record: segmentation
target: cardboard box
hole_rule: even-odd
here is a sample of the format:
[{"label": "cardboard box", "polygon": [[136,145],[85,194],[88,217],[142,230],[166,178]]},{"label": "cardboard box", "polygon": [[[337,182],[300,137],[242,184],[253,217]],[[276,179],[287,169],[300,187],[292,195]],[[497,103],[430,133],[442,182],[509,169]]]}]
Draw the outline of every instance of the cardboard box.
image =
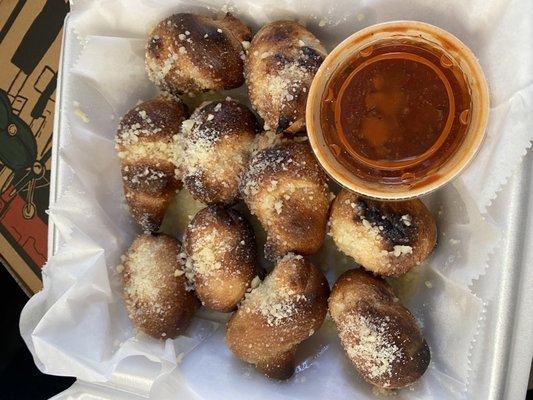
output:
[{"label": "cardboard box", "polygon": [[0,251],[2,261],[29,295],[41,289],[41,269],[47,258],[47,214],[49,191],[50,162],[53,127],[55,92],[63,22],[70,5],[66,0],[2,0],[0,10]]}]

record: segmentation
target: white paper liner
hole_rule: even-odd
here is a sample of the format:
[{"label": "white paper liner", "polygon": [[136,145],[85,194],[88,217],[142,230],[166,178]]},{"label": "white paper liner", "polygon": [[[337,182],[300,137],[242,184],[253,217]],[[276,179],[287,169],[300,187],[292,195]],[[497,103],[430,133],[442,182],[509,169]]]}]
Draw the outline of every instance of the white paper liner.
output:
[{"label": "white paper liner", "polygon": [[[81,50],[74,65],[67,65],[62,113],[69,127],[60,133],[66,137],[59,151],[59,162],[69,179],[62,183],[57,203],[50,209],[50,217],[60,232],[62,247],[43,269],[44,290],[30,300],[21,317],[21,331],[40,368],[47,373],[76,376],[86,381],[102,381],[109,379],[119,362],[127,362],[127,358],[141,355],[162,363],[161,375],[176,367],[176,354],[186,354],[179,368],[183,384],[202,398],[273,398],[296,398],[325,393],[331,398],[344,398],[350,395],[371,396],[373,391],[357,376],[342,352],[333,330],[328,323],[300,350],[297,374],[290,382],[276,383],[265,379],[248,366],[233,358],[223,343],[224,329],[216,329],[223,319],[220,314],[201,312],[185,336],[163,342],[136,335],[122,305],[119,280],[113,269],[136,233],[124,203],[118,159],[113,148],[113,138],[119,117],[139,101],[152,97],[157,92],[143,73],[143,49],[145,36],[155,22],[173,11],[201,10],[210,5],[213,11],[220,10],[220,3],[160,0],[80,0],[72,7],[71,24],[79,37]],[[454,33],[469,45],[479,57],[487,75],[496,111],[492,113],[487,138],[477,158],[457,182],[429,196],[425,201],[438,220],[439,245],[426,264],[392,283],[420,322],[432,350],[432,364],[421,381],[398,396],[421,399],[463,398],[469,373],[470,349],[482,318],[483,300],[472,294],[468,285],[485,271],[489,255],[495,248],[502,231],[481,213],[517,164],[531,138],[532,118],[513,119],[525,115],[527,105],[531,102],[530,71],[519,66],[511,76],[493,49],[506,48],[511,53],[520,52],[529,64],[533,50],[525,47],[529,37],[517,38],[503,45],[500,36],[486,34],[492,25],[504,33],[513,20],[516,4],[507,7],[481,4],[477,7],[459,2],[405,3],[391,4],[378,1],[354,2],[270,1],[259,4],[246,0],[241,0],[228,7],[256,28],[265,21],[290,17],[302,20],[330,48],[349,34],[373,23],[396,19],[417,19],[436,24]],[[344,270],[353,266],[352,262],[338,253],[328,238],[322,251],[311,259],[325,270],[331,283]],[[180,234],[187,221],[185,215],[197,209],[182,192],[177,199],[181,219],[166,219],[166,229]],[[517,24],[515,32],[527,31],[527,24]]]},{"label": "white paper liner", "polygon": [[[354,371],[340,344],[331,320],[327,320],[319,332],[303,344],[298,352],[298,371],[291,380],[281,383],[266,379],[251,366],[237,360],[225,346],[223,330],[219,330],[187,356],[178,368],[188,385],[189,389],[203,399],[231,399],[238,400],[279,398],[284,399],[311,398],[323,399],[372,398],[373,390]],[[481,315],[482,303],[478,298],[431,269],[425,269],[421,282],[430,281],[433,287],[419,286],[416,295],[407,303],[417,318],[423,325],[423,331],[431,348],[433,360],[423,379],[412,387],[404,391],[400,391],[395,398],[433,399],[462,398],[465,390],[464,381],[468,368],[468,350],[478,322],[473,317]],[[473,319],[471,323],[464,324],[464,314]]]}]

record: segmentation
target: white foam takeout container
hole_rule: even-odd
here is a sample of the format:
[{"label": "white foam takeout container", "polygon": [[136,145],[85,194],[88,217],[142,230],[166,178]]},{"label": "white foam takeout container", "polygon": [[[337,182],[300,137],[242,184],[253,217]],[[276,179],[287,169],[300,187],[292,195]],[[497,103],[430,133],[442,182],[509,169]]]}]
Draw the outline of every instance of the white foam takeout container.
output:
[{"label": "white foam takeout container", "polygon": [[[480,322],[480,333],[471,345],[469,360],[476,367],[471,373],[465,399],[519,399],[524,398],[533,348],[532,323],[533,293],[530,289],[533,279],[533,194],[531,187],[533,176],[533,158],[530,153],[486,212],[505,234],[496,252],[489,257],[487,273],[472,281],[470,287],[473,293],[484,300],[484,316]],[[98,383],[79,380],[64,393],[58,395],[53,399],[197,399],[204,398],[190,389],[177,369],[161,378],[161,366],[143,357],[130,357],[127,363],[121,363],[106,383]],[[65,114],[66,102],[72,90],[68,78],[78,56],[79,41],[67,16],[64,29],[58,85],[53,149],[50,206],[54,206],[71,178],[72,172],[59,155],[61,148],[69,143],[69,124]],[[49,255],[56,254],[61,246],[60,233],[52,220],[49,225]],[[292,396],[286,396],[280,390],[279,399],[297,399]],[[261,399],[261,393],[253,393],[250,398]],[[411,398],[408,392],[398,398]],[[218,398],[225,398],[222,392]]]}]

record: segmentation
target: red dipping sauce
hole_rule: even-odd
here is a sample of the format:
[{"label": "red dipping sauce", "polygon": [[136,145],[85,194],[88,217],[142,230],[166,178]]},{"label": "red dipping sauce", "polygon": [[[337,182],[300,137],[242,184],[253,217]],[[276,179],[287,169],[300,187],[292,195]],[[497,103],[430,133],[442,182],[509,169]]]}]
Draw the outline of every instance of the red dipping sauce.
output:
[{"label": "red dipping sauce", "polygon": [[320,122],[325,141],[340,164],[362,179],[390,184],[406,184],[426,178],[441,167],[460,147],[466,135],[471,107],[471,97],[462,71],[445,55],[435,48],[403,39],[376,43],[362,49],[344,62],[330,78],[321,103]]}]

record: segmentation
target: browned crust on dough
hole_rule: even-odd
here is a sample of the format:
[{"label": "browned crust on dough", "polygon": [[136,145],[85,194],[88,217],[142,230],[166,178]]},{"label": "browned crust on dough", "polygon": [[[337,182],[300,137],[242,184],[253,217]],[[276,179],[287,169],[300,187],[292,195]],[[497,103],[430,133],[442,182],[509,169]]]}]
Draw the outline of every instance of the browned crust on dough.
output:
[{"label": "browned crust on dough", "polygon": [[[163,140],[169,141],[180,129],[182,121],[186,119],[188,115],[188,111],[186,105],[177,97],[168,94],[164,94],[152,99],[142,102],[127,112],[120,121],[117,130],[117,141],[120,146],[120,137],[135,124],[140,124],[138,137],[140,142],[153,142]],[[148,123],[146,118],[143,118],[139,112],[145,111],[147,117],[152,121],[152,124]],[[158,127],[158,131],[153,130]]]},{"label": "browned crust on dough", "polygon": [[[185,251],[194,271],[194,282],[197,295],[205,307],[218,311],[225,312],[233,311],[244,296],[252,280],[257,276],[262,274],[257,263],[257,256],[254,232],[250,224],[238,211],[217,205],[204,208],[197,213],[187,228],[184,239],[184,245]],[[194,257],[207,248],[213,248],[213,258],[206,261],[210,263],[219,263],[219,268],[202,273],[202,269],[195,269],[196,263],[206,262]],[[210,237],[206,243],[206,237]]]},{"label": "browned crust on dough", "polygon": [[123,263],[123,270],[124,298],[129,317],[138,329],[156,338],[172,338],[182,333],[187,327],[199,304],[193,291],[186,291],[187,282],[184,275],[175,276],[175,271],[182,268],[178,260],[180,245],[177,240],[167,235],[160,234],[156,235],[144,234],[137,238],[126,253]]},{"label": "browned crust on dough", "polygon": [[[416,320],[409,311],[397,301],[391,286],[382,279],[360,269],[350,270],[341,275],[333,287],[329,301],[329,308],[330,314],[337,327],[343,345],[356,368],[366,381],[376,386],[389,389],[405,387],[413,383],[423,375],[430,362],[430,350],[418,327]],[[381,330],[379,336],[376,340],[383,340],[395,349],[394,355],[391,359],[387,369],[383,368],[380,373],[372,372],[372,367],[376,361],[368,358],[368,353],[354,351],[351,356],[349,349],[361,341],[363,332],[357,330],[357,325],[353,325],[353,318],[363,318],[379,325]]]},{"label": "browned crust on dough", "polygon": [[222,20],[216,20],[209,17],[187,13],[177,13],[163,20],[154,28],[150,34],[146,50],[146,65],[149,76],[158,86],[175,94],[192,93],[235,88],[243,85],[243,54],[242,41],[247,41],[251,39],[251,30],[238,19],[228,13]]},{"label": "browned crust on dough", "polygon": [[[293,133],[301,131],[305,128],[305,107],[310,85],[319,67],[326,55],[326,50],[311,32],[301,25],[293,21],[277,21],[266,25],[255,35],[247,52],[245,64],[245,75],[250,99],[254,108],[264,120],[268,127],[277,131]],[[280,81],[283,86],[280,98]]]},{"label": "browned crust on dough", "polygon": [[[260,286],[252,291],[251,295],[246,298],[228,322],[226,341],[230,350],[239,358],[254,365],[267,376],[276,379],[287,379],[294,373],[296,347],[320,328],[326,315],[329,286],[322,272],[302,257],[291,254],[279,261],[276,267]],[[270,307],[262,306],[266,296],[274,299]],[[287,296],[280,299],[278,303],[277,296]]]},{"label": "browned crust on dough", "polygon": [[329,194],[326,175],[318,164],[308,143],[304,142],[287,141],[259,151],[252,158],[241,184],[241,192],[245,201],[252,213],[256,215],[267,232],[267,242],[265,248],[266,257],[276,259],[291,251],[307,255],[315,253],[320,247],[325,236],[329,205]]},{"label": "browned crust on dough", "polygon": [[[365,268],[380,275],[387,276],[396,276],[404,274],[427,258],[436,245],[437,231],[435,220],[424,204],[418,199],[388,202],[369,199],[343,188],[333,203],[330,218],[330,232],[340,249]],[[355,237],[351,230],[355,230],[369,240],[377,232],[372,246],[361,246],[362,241],[353,241],[351,246],[342,244],[342,235]],[[405,249],[412,248],[407,252],[395,255],[395,246],[406,246]]]},{"label": "browned crust on dough", "polygon": [[187,117],[187,110],[184,104],[178,99],[167,95],[163,95],[142,103],[127,112],[119,124],[116,137],[117,147],[121,161],[121,169],[126,200],[135,221],[146,231],[157,231],[163,219],[167,206],[176,193],[181,187],[181,180],[175,176],[175,168],[171,157],[173,137],[179,132],[182,121]]},{"label": "browned crust on dough", "polygon": [[[190,118],[195,121],[200,122],[204,131],[211,132],[218,138],[222,136],[238,135],[243,132],[258,133],[260,129],[258,122],[254,115],[246,106],[231,98],[220,101],[211,101],[203,104],[194,111]],[[202,138],[202,132],[197,130],[192,133]],[[212,119],[207,120],[211,114]]]},{"label": "browned crust on dough", "polygon": [[[239,188],[240,178],[249,159],[254,138],[259,131],[259,125],[254,115],[247,107],[232,99],[227,99],[223,101],[216,101],[205,103],[194,111],[190,119],[194,124],[189,130],[183,129],[180,139],[184,148],[183,166],[184,184],[194,198],[206,204],[214,204],[218,203],[231,204],[239,199]],[[199,143],[207,144],[212,147],[206,151],[210,153],[208,159],[200,160],[193,156],[200,154],[194,148],[201,145]],[[187,153],[188,148],[193,152],[192,157]]]}]

